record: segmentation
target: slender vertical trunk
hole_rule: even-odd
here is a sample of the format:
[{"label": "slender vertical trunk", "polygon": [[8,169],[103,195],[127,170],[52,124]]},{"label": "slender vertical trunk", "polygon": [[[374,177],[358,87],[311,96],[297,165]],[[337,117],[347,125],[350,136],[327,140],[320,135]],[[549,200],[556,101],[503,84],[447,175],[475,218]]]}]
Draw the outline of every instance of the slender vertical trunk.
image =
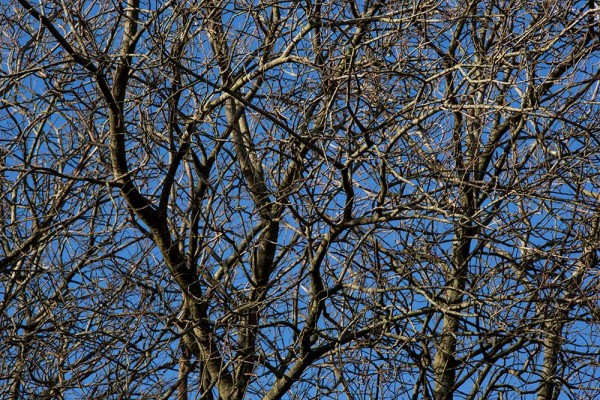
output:
[{"label": "slender vertical trunk", "polygon": [[435,375],[434,400],[449,400],[453,398],[453,392],[452,388],[455,382],[455,376],[456,360],[455,356],[456,344],[456,339],[455,334],[458,329],[458,321],[456,317],[450,316],[445,316],[444,323],[440,343],[439,342],[433,366]]},{"label": "slender vertical trunk", "polygon": [[447,308],[444,312],[442,332],[433,363],[435,381],[434,390],[434,400],[452,400],[454,388],[456,380],[456,370],[457,366],[456,351],[460,328],[459,323],[459,318],[454,312],[447,312],[462,302],[466,285],[468,272],[468,265],[472,240],[476,233],[476,229],[473,225],[474,205],[474,192],[468,188],[463,191],[462,200],[466,211],[455,229],[455,239],[453,247],[452,261],[446,272],[446,284],[444,292],[443,304]]},{"label": "slender vertical trunk", "polygon": [[191,354],[190,350],[182,340],[180,347],[181,352],[179,362],[179,370],[177,394],[177,400],[188,400],[188,376],[191,370],[190,358]]},{"label": "slender vertical trunk", "polygon": [[[457,365],[456,354],[457,339],[459,331],[459,319],[455,314],[446,312],[443,318],[443,325],[441,337],[437,349],[433,364],[435,378],[434,395],[434,400],[449,400],[453,398],[453,388],[456,378],[456,369]],[[468,257],[471,240],[467,234],[468,229],[459,228],[457,234],[457,241],[453,251],[453,263],[448,278],[445,290],[444,302],[445,306],[449,308],[462,302],[466,281]]]},{"label": "slender vertical trunk", "polygon": [[563,325],[562,320],[563,316],[561,312],[557,312],[554,317],[546,324],[545,335],[543,342],[544,349],[541,376],[542,381],[538,390],[537,400],[555,400],[558,396],[558,390],[556,381],[558,362],[558,355],[560,350]]},{"label": "slender vertical trunk", "polygon": [[[445,314],[443,318],[443,325],[441,338],[438,344],[436,353],[433,364],[433,368],[435,377],[434,396],[434,400],[448,400],[452,399],[453,387],[456,379],[455,374],[457,363],[455,355],[459,328],[459,319],[455,315]],[[451,281],[450,285],[446,289],[446,306],[459,303],[462,299],[462,291],[464,287],[464,279],[456,278]]]}]

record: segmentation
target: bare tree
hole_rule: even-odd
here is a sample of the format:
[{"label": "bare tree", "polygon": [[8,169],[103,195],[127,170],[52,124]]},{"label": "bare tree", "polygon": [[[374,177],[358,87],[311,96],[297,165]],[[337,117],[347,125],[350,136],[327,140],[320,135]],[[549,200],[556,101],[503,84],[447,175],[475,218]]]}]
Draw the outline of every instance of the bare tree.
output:
[{"label": "bare tree", "polygon": [[52,1],[7,0],[1,3],[0,150],[1,219],[0,288],[0,393],[2,398],[129,398],[277,399],[286,398],[417,399],[592,398],[599,395],[598,382],[600,198],[600,35],[597,26],[600,11],[592,1],[304,1]]}]

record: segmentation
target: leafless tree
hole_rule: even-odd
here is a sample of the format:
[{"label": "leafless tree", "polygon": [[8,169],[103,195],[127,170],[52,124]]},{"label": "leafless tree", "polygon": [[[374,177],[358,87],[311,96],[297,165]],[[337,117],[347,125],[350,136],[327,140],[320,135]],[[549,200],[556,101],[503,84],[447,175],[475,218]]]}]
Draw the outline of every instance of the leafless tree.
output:
[{"label": "leafless tree", "polygon": [[227,1],[6,0],[1,3],[0,206],[0,398],[242,399],[247,398],[451,399],[592,398],[599,397],[600,245],[600,11],[594,2],[558,0],[434,1],[379,0]]}]

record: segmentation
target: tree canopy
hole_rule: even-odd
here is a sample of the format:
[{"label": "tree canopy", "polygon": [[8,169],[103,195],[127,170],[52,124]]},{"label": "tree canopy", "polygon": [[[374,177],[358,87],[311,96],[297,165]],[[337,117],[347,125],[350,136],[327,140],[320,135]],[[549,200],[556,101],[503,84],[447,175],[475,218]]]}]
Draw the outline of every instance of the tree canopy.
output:
[{"label": "tree canopy", "polygon": [[599,396],[600,190],[600,10],[593,1],[531,0],[440,1],[420,0],[310,0],[54,1],[6,0],[1,2],[0,66],[0,398],[246,399],[523,399],[593,398]]}]

